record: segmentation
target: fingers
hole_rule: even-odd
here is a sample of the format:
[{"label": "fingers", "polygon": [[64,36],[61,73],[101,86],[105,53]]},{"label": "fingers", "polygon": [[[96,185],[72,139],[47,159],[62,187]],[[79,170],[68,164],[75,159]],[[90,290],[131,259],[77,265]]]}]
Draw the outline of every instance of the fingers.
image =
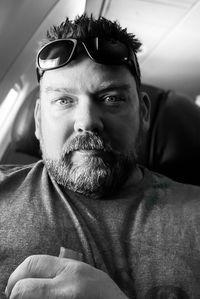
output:
[{"label": "fingers", "polygon": [[8,281],[8,282],[5,293],[6,293],[7,297],[9,297],[13,288],[17,282],[27,278],[53,278],[61,272],[66,267],[64,259],[59,259],[61,258],[45,255],[35,255],[27,258],[23,263],[19,265],[16,269],[11,275]]},{"label": "fingers", "polygon": [[18,281],[13,288],[10,295],[9,299],[28,299],[26,298],[33,299],[54,298],[54,296],[51,297],[51,292],[52,294],[53,289],[51,286],[51,279],[50,279],[26,278],[28,279],[23,279]]},{"label": "fingers", "polygon": [[103,299],[105,298],[110,299],[128,299],[121,291],[111,278],[104,272],[93,267],[85,263],[71,259],[54,257],[52,256],[40,255],[38,256],[32,256],[26,259],[13,273],[9,279],[6,291],[6,295],[11,299],[48,299],[63,298],[67,299],[72,298],[92,299],[96,298]]}]

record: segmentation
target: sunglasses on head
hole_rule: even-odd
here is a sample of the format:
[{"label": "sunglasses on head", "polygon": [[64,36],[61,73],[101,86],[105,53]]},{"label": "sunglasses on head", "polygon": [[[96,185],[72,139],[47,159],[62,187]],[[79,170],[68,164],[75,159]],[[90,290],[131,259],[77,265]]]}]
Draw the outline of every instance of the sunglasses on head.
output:
[{"label": "sunglasses on head", "polygon": [[98,63],[110,65],[116,65],[125,64],[129,65],[131,70],[139,81],[140,77],[138,67],[136,61],[135,53],[125,44],[117,40],[111,39],[110,40],[98,37],[95,37],[84,42],[76,39],[59,39],[51,42],[41,48],[37,56],[36,67],[38,82],[42,76],[45,71],[50,70],[56,69],[66,65],[75,57],[76,51],[78,45],[82,45],[90,59]]}]

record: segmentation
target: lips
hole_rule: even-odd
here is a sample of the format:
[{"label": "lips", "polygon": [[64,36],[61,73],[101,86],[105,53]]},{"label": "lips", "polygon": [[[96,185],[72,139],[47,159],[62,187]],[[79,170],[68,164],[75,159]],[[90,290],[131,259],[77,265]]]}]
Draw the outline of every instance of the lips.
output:
[{"label": "lips", "polygon": [[106,157],[110,156],[110,153],[104,150],[94,149],[87,150],[83,149],[85,150],[80,149],[82,150],[77,150],[72,153],[75,155],[77,155],[75,154],[82,156],[89,156],[92,157],[90,156],[103,157],[101,158]]},{"label": "lips", "polygon": [[105,152],[105,151],[97,149],[90,149],[88,150],[77,150],[77,152],[81,153],[79,154],[88,155],[102,155],[107,152]]},{"label": "lips", "polygon": [[97,156],[100,152],[102,153],[106,151],[107,152],[112,151],[112,149],[109,143],[104,141],[102,137],[97,135],[93,133],[87,133],[83,135],[81,134],[76,136],[72,139],[67,141],[63,148],[63,155],[68,154],[70,154],[76,151],[78,152],[82,152],[82,151],[92,154],[97,154]]},{"label": "lips", "polygon": [[88,159],[97,158],[99,158],[105,161],[109,161],[113,160],[113,156],[112,153],[104,150],[90,149],[92,150],[78,150],[71,152],[71,161],[75,163]]}]

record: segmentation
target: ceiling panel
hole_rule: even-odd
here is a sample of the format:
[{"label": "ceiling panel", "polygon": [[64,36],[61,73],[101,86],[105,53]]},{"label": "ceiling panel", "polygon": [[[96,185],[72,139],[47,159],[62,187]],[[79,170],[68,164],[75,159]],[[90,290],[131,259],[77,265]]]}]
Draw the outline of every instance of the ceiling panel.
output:
[{"label": "ceiling panel", "polygon": [[157,4],[155,3],[166,5],[183,7],[188,8],[192,5],[196,3],[199,0],[141,0],[139,1],[151,2]]},{"label": "ceiling panel", "polygon": [[[106,17],[112,20],[118,19],[123,27],[127,27],[129,32],[133,32],[140,39],[143,44],[144,51],[140,57],[140,61],[141,60],[145,59],[153,50],[168,33],[184,17],[188,10],[185,6],[179,5],[176,6],[168,5],[168,1],[154,1],[128,0],[124,0],[123,5],[127,9],[122,9],[122,0],[112,0],[105,7],[103,14]],[[192,3],[188,4],[190,8]]]},{"label": "ceiling panel", "polygon": [[200,93],[200,36],[199,32],[200,22],[200,2],[198,2],[188,13],[185,17],[158,45],[142,64],[143,79],[147,82],[158,84],[163,87],[176,89],[189,94],[194,97]]},{"label": "ceiling panel", "polygon": [[[59,0],[16,0],[0,0],[0,40],[5,41],[0,43],[0,48],[1,58],[3,57],[0,62],[0,80],[2,79],[10,65],[14,62],[16,58],[20,53],[21,51],[45,17],[58,1]],[[10,22],[7,21],[10,20]]]},{"label": "ceiling panel", "polygon": [[25,0],[19,0],[17,1],[13,0],[7,1],[9,0],[1,0],[0,7],[0,33],[1,35],[5,27],[7,27],[8,22],[7,21],[12,19],[16,16],[14,14],[13,16],[13,11],[17,14],[20,9],[21,6]]},{"label": "ceiling panel", "polygon": [[[35,59],[38,47],[38,43],[46,36],[46,32],[49,27],[53,25],[57,25],[64,21],[67,16],[73,19],[76,15],[84,12],[85,6],[85,0],[6,0],[8,5],[13,1],[19,2],[19,6],[17,12],[11,4],[11,7],[15,10],[11,12],[13,16],[12,22],[7,22],[8,26],[7,31],[4,31],[0,45],[0,102],[2,101],[12,86],[20,79],[25,82],[31,82],[32,89],[37,84],[35,72]],[[29,79],[29,73],[32,79],[28,81],[27,76]],[[0,12],[1,8],[2,0],[0,0]]]},{"label": "ceiling panel", "polygon": [[188,93],[193,96],[200,92],[200,36],[199,32],[200,24],[200,0],[110,0],[106,0],[104,8],[103,15],[112,20],[118,20],[123,27],[127,27],[129,32],[135,33],[142,42],[144,51],[138,56],[141,64],[143,81],[163,87],[176,89]]},{"label": "ceiling panel", "polygon": [[[126,19],[128,25],[134,24],[140,22],[158,25],[164,27],[169,27],[170,24],[174,24],[179,19],[182,17],[186,10],[187,9],[181,6],[177,7],[173,7],[169,5],[162,4],[158,2],[153,1],[149,2],[150,1],[132,0],[123,0],[123,6],[127,8],[122,10],[122,4],[121,0],[115,0],[110,2],[109,10],[106,13],[106,17],[113,19],[115,19],[120,15],[120,19]],[[128,9],[128,14],[126,13]]]}]

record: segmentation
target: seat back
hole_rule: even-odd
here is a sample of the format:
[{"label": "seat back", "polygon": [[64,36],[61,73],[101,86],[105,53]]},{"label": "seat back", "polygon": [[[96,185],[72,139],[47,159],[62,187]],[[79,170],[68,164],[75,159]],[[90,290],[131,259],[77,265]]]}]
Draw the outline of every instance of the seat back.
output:
[{"label": "seat back", "polygon": [[32,163],[36,161],[41,158],[41,154],[38,140],[36,139],[35,134],[34,110],[36,101],[39,95],[39,87],[36,87],[28,96],[22,105],[15,119],[12,127],[11,136],[11,142],[1,161],[1,164],[25,164]]},{"label": "seat back", "polygon": [[[147,148],[148,152],[147,167],[157,172],[164,174],[177,181],[190,184],[200,185],[200,178],[199,174],[200,162],[200,136],[199,132],[200,128],[200,108],[189,98],[181,94],[179,94],[173,91],[169,91],[163,94],[158,108],[155,115],[153,115],[149,136],[149,143]],[[154,104],[152,98],[152,104]]]}]

